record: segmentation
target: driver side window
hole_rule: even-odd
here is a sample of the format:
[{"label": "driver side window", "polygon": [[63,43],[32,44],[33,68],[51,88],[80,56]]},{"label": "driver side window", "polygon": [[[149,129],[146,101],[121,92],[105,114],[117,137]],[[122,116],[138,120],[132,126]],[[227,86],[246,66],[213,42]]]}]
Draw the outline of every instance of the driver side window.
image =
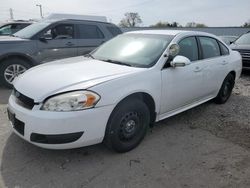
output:
[{"label": "driver side window", "polygon": [[191,61],[197,61],[199,59],[198,54],[198,47],[197,42],[195,38],[196,37],[189,37],[184,39],[179,42],[180,51],[178,55],[180,55],[186,57]]},{"label": "driver side window", "polygon": [[74,26],[69,24],[62,24],[51,28],[48,30],[44,32],[43,37],[46,39],[73,39],[74,37]]}]

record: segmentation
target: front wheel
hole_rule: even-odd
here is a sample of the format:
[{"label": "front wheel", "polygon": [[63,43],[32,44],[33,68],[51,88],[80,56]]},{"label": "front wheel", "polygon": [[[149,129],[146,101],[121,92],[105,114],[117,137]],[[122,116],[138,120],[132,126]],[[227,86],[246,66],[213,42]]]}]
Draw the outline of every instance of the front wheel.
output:
[{"label": "front wheel", "polygon": [[235,82],[235,78],[233,74],[228,74],[224,81],[223,82],[223,83],[218,94],[215,99],[215,102],[218,104],[224,104],[228,100],[231,95],[232,91],[234,87]]},{"label": "front wheel", "polygon": [[112,113],[108,122],[104,141],[108,147],[112,149],[117,152],[126,152],[131,150],[138,146],[144,137],[146,133],[149,126],[150,120],[150,113],[148,108],[144,102],[138,99],[128,99],[119,104]]},{"label": "front wheel", "polygon": [[30,66],[28,63],[21,59],[17,58],[12,58],[10,59],[6,59],[5,61],[1,62],[0,63],[0,82],[5,86],[9,88],[10,88],[14,87],[12,85],[15,78],[22,74],[27,70],[31,67]]}]

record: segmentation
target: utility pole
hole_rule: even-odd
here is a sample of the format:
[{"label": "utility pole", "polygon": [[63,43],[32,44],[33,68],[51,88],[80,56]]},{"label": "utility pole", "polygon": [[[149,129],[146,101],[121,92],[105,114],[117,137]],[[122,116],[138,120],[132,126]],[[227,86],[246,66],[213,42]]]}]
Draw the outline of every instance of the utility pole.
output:
[{"label": "utility pole", "polygon": [[42,5],[40,4],[35,5],[40,8],[40,15],[42,19],[43,19],[43,18]]},{"label": "utility pole", "polygon": [[10,20],[14,20],[13,9],[11,7],[9,10],[10,16]]}]

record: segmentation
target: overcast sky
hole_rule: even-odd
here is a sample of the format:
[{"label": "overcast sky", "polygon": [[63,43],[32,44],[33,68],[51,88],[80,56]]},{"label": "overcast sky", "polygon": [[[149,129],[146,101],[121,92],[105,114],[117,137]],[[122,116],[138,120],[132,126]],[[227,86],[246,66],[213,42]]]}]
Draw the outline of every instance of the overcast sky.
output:
[{"label": "overcast sky", "polygon": [[250,0],[5,0],[7,1],[2,0],[0,4],[0,21],[6,21],[9,17],[9,9],[12,7],[15,19],[20,19],[39,18],[39,9],[35,4],[42,4],[44,13],[46,16],[50,13],[62,13],[96,15],[106,16],[111,21],[117,24],[122,18],[125,12],[138,12],[143,20],[143,26],[147,26],[155,23],[159,21],[164,21],[171,22],[176,21],[184,26],[188,22],[195,21],[193,22],[203,23],[209,26],[240,26],[245,22],[250,20]]}]

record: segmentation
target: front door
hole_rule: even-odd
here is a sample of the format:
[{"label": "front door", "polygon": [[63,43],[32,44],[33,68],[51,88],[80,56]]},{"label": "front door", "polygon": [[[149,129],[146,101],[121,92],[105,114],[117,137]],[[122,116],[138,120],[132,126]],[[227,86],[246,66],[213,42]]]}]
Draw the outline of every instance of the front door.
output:
[{"label": "front door", "polygon": [[199,55],[197,41],[195,37],[190,37],[182,39],[179,43],[180,49],[179,55],[187,57],[191,60],[191,64],[183,67],[175,67],[177,68],[169,67],[162,70],[162,80],[161,113],[162,115],[173,112],[195,102],[200,100],[203,96],[203,90],[202,92],[203,84],[203,66],[202,61],[199,60]]},{"label": "front door", "polygon": [[54,60],[59,59],[76,56],[77,54],[77,42],[75,38],[74,25],[70,24],[61,24],[54,26],[45,31],[41,36],[42,40],[38,40],[37,44],[38,46],[39,51],[37,55],[40,62],[46,62]]}]

